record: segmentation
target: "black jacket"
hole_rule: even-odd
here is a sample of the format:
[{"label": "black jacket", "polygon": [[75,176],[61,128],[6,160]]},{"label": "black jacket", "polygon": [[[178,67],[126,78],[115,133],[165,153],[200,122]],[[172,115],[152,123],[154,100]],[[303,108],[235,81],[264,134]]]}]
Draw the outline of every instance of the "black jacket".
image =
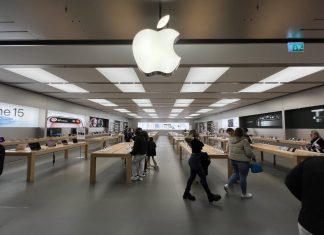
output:
[{"label": "black jacket", "polygon": [[147,156],[156,156],[156,145],[154,141],[149,141],[148,143]]},{"label": "black jacket", "polygon": [[0,145],[0,175],[2,174],[3,170],[4,163],[5,153],[5,147],[4,149],[3,145]]},{"label": "black jacket", "polygon": [[134,156],[135,155],[142,154],[146,154],[147,152],[147,143],[145,139],[142,135],[138,135],[133,138],[134,139],[134,143],[133,148],[130,154]]},{"label": "black jacket", "polygon": [[304,228],[310,232],[315,235],[324,235],[324,167],[324,157],[313,157],[315,158],[310,158],[304,161],[293,169],[288,175],[285,182],[288,188],[291,192],[297,199],[301,201],[302,207],[299,216],[298,221]]}]

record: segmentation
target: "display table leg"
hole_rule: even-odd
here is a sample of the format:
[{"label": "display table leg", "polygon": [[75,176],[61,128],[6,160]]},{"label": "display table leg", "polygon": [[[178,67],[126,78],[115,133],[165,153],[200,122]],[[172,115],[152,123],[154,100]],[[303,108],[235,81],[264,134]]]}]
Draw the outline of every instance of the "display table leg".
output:
[{"label": "display table leg", "polygon": [[84,153],[85,159],[88,159],[88,144],[85,144],[84,149]]},{"label": "display table leg", "polygon": [[179,155],[181,161],[182,159],[182,153],[183,155],[182,150],[182,146],[180,144],[179,151]]},{"label": "display table leg", "polygon": [[95,184],[96,180],[96,157],[92,156],[90,158],[90,184]]},{"label": "display table leg", "polygon": [[36,157],[32,155],[27,157],[27,182],[34,182],[35,174],[35,163]]},{"label": "display table leg", "polygon": [[133,157],[130,156],[126,157],[126,179],[127,183],[131,183],[132,167],[132,158]]},{"label": "display table leg", "polygon": [[273,163],[275,167],[277,166],[276,159],[276,155],[273,155]]},{"label": "display table leg", "polygon": [[64,158],[67,159],[68,157],[68,149],[65,149],[64,152]]},{"label": "display table leg", "polygon": [[265,161],[264,160],[264,154],[262,150],[261,152],[261,162]]}]

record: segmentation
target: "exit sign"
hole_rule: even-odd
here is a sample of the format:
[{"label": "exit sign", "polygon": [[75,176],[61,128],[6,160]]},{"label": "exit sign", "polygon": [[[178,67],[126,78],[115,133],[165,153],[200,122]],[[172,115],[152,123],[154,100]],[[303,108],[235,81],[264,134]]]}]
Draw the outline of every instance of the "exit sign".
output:
[{"label": "exit sign", "polygon": [[288,52],[304,52],[304,43],[302,42],[289,42],[288,45]]}]

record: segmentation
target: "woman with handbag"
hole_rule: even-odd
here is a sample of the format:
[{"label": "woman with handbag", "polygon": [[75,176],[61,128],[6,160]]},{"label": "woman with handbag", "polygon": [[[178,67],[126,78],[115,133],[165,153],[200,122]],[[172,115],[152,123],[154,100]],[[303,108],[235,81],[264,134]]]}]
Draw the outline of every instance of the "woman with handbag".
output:
[{"label": "woman with handbag", "polygon": [[202,155],[201,151],[204,145],[199,139],[199,135],[195,130],[191,130],[188,134],[190,135],[185,138],[186,141],[192,149],[192,153],[190,158],[188,162],[189,162],[190,170],[190,176],[187,182],[187,185],[185,191],[183,195],[183,199],[186,199],[194,201],[195,197],[190,193],[191,187],[192,184],[197,174],[201,179],[201,183],[203,187],[206,192],[209,202],[217,201],[221,199],[221,196],[217,194],[213,194],[210,190],[206,180],[206,173],[203,166],[202,161]]},{"label": "woman with handbag", "polygon": [[255,162],[255,156],[252,151],[251,147],[248,141],[244,136],[244,131],[240,128],[236,128],[234,132],[234,136],[229,139],[229,156],[228,156],[231,161],[232,166],[234,171],[233,175],[229,178],[228,183],[224,185],[224,189],[228,194],[228,188],[232,186],[236,181],[240,180],[241,194],[241,199],[249,199],[253,197],[252,193],[247,193],[247,177],[249,172],[251,159]]}]

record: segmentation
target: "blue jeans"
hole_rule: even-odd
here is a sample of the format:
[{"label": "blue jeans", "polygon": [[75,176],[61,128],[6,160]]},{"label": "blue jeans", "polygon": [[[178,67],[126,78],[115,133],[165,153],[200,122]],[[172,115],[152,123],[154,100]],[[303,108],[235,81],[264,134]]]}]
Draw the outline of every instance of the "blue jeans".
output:
[{"label": "blue jeans", "polygon": [[229,186],[233,185],[236,181],[240,180],[240,185],[243,196],[244,195],[246,194],[247,184],[247,178],[249,171],[250,167],[250,163],[248,162],[243,162],[232,160],[231,161],[231,162],[234,172],[230,177],[228,183]]}]

